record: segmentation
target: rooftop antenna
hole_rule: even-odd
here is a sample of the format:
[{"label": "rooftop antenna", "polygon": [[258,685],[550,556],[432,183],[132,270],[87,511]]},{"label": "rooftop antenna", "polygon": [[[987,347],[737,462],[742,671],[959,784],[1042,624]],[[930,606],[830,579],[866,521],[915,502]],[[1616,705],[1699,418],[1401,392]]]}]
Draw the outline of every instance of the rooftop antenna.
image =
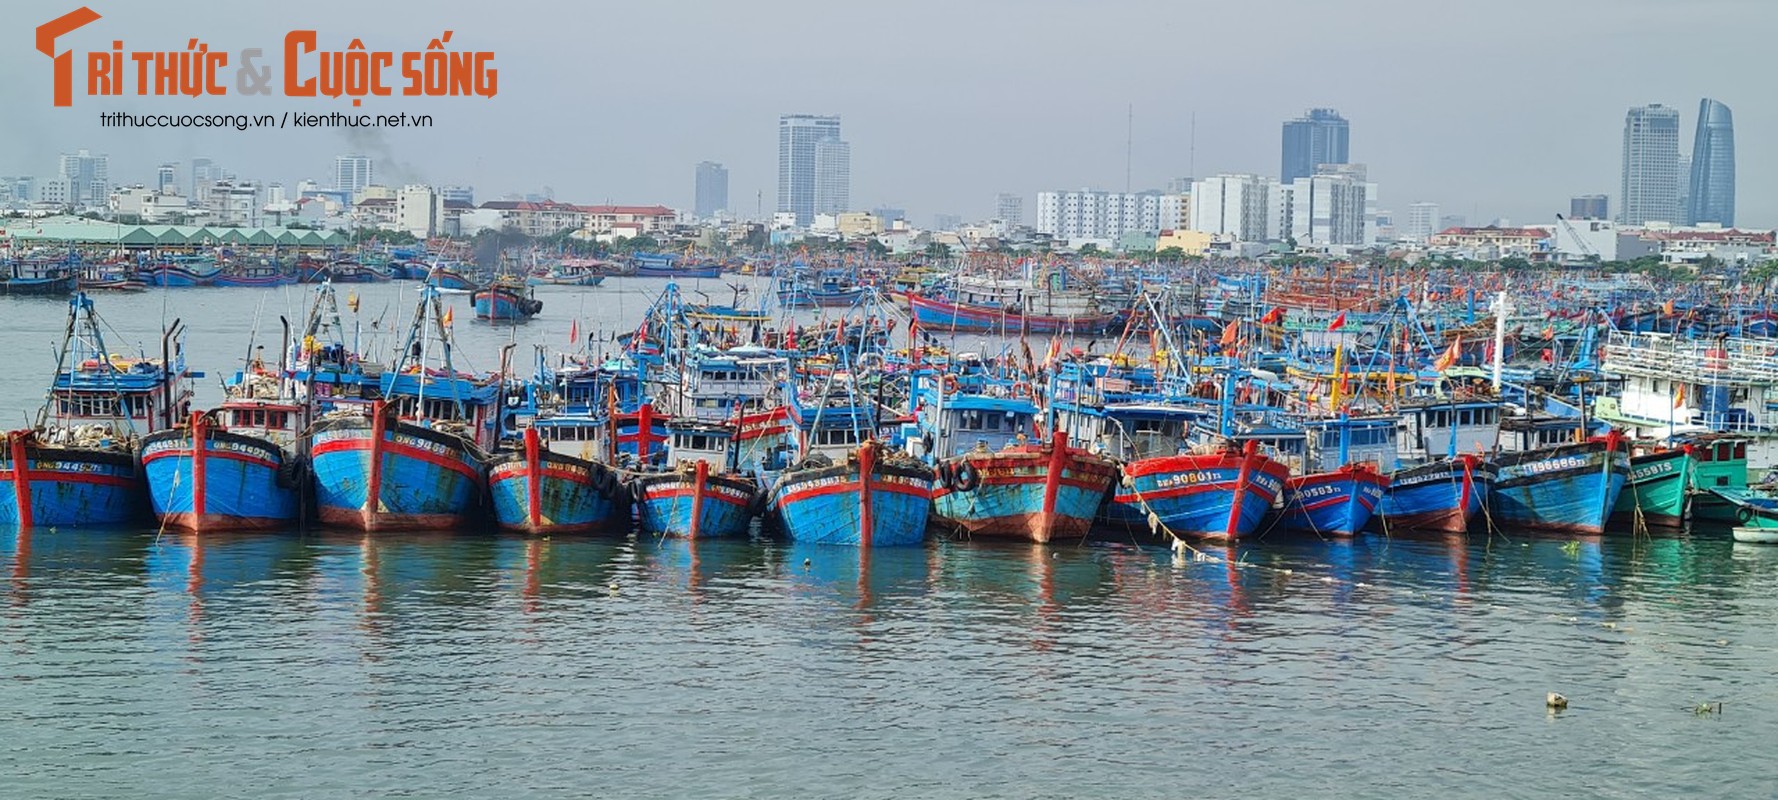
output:
[{"label": "rooftop antenna", "polygon": [[1131,189],[1131,184],[1133,144],[1133,103],[1129,103],[1127,108],[1126,153],[1126,177],[1125,194],[1129,193]]},{"label": "rooftop antenna", "polygon": [[1188,166],[1187,177],[1195,179],[1196,174],[1195,169],[1195,110],[1190,115],[1190,130],[1188,152]]}]

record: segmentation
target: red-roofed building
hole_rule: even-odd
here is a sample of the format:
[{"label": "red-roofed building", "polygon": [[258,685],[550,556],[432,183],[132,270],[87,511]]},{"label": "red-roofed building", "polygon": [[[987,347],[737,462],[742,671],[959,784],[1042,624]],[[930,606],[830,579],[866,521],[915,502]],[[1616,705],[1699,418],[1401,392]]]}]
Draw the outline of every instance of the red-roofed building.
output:
[{"label": "red-roofed building", "polygon": [[580,207],[587,217],[584,227],[595,234],[611,232],[614,225],[633,224],[641,233],[652,234],[670,228],[677,220],[676,213],[671,209],[661,206],[631,206],[598,205]]},{"label": "red-roofed building", "polygon": [[1542,228],[1528,227],[1487,227],[1451,227],[1432,235],[1428,243],[1431,248],[1460,251],[1484,258],[1497,258],[1509,255],[1533,255],[1546,249],[1543,244],[1552,238],[1550,231]]}]

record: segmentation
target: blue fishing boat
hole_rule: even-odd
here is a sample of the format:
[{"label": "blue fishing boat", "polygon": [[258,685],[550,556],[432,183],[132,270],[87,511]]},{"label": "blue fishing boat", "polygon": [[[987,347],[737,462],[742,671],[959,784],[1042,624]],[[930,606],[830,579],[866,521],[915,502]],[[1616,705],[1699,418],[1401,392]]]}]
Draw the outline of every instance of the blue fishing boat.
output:
[{"label": "blue fishing boat", "polygon": [[499,278],[489,285],[472,292],[472,304],[476,318],[492,321],[516,321],[529,319],[541,311],[543,303],[533,296],[529,288],[522,282],[515,279]]},{"label": "blue fishing boat", "polygon": [[1026,431],[1035,432],[1037,406],[1029,383],[1016,374],[998,378],[978,359],[961,355],[948,366],[951,371],[917,370],[915,397],[920,442],[912,447],[935,465],[934,512],[939,519],[965,535],[1044,543],[1080,539],[1087,534],[1118,471],[1115,461],[1070,445],[1065,432],[1057,431],[1049,442],[1030,441]]},{"label": "blue fishing boat", "polygon": [[1426,398],[1403,404],[1400,410],[1405,438],[1400,444],[1406,464],[1389,474],[1390,483],[1376,515],[1377,525],[1386,531],[1397,529],[1434,533],[1463,533],[1487,504],[1496,482],[1497,468],[1484,454],[1493,451],[1499,439],[1500,411],[1499,401],[1468,398]]},{"label": "blue fishing boat", "polygon": [[736,471],[736,444],[731,427],[706,423],[680,422],[669,425],[671,439],[668,449],[668,469],[636,474],[630,481],[640,530],[651,535],[696,538],[715,538],[745,536],[754,517],[762,510],[762,495],[754,478]]},{"label": "blue fishing boat", "polygon": [[228,266],[218,272],[211,281],[212,285],[234,287],[263,287],[288,285],[295,282],[293,276],[286,273],[275,263]]},{"label": "blue fishing boat", "polygon": [[1310,473],[1287,479],[1279,523],[1286,530],[1325,536],[1351,536],[1365,529],[1391,483],[1387,473],[1396,469],[1396,419],[1389,417],[1356,418],[1343,417],[1305,422],[1309,443],[1306,466]]},{"label": "blue fishing boat", "polygon": [[[243,428],[249,429],[254,410],[238,408],[210,413],[195,413],[188,427],[152,433],[143,439],[141,457],[154,513],[168,527],[200,533],[237,530],[280,529],[298,521],[299,481],[306,478],[295,455],[267,438],[229,430],[233,419],[248,418]],[[257,409],[261,425],[274,424],[288,431],[298,417],[295,406],[275,410]]]},{"label": "blue fishing boat", "polygon": [[78,273],[68,264],[39,260],[8,261],[0,271],[0,295],[51,295],[64,296],[76,290],[79,279]]},{"label": "blue fishing boat", "polygon": [[33,429],[8,433],[6,451],[0,454],[0,482],[12,490],[0,493],[0,523],[26,527],[69,527],[125,523],[138,518],[144,512],[144,485],[132,447],[138,436],[172,427],[177,416],[189,413],[191,390],[187,380],[196,376],[185,369],[177,319],[162,336],[162,359],[132,358],[108,354],[92,300],[78,292],[70,302],[69,317],[48,402],[39,412]]},{"label": "blue fishing boat", "polygon": [[789,308],[812,307],[849,307],[856,304],[864,295],[865,287],[859,285],[846,274],[835,270],[828,270],[811,280],[800,274],[781,276],[776,283],[776,292],[780,305]]},{"label": "blue fishing boat", "polygon": [[771,502],[788,537],[799,542],[877,547],[916,545],[924,540],[930,511],[933,476],[930,469],[910,458],[883,457],[886,451],[876,442],[866,442],[844,460],[837,462],[818,452],[781,474],[771,493]]},{"label": "blue fishing boat", "polygon": [[[308,445],[315,482],[320,521],[368,531],[456,528],[470,521],[477,512],[485,483],[481,453],[493,444],[499,388],[496,380],[456,372],[451,357],[454,340],[436,288],[426,283],[407,338],[394,367],[380,376],[379,399],[372,401],[368,417],[347,409],[324,416],[312,429]],[[439,370],[425,367],[432,344],[443,351]]]},{"label": "blue fishing boat", "polygon": [[661,277],[679,279],[718,278],[721,273],[721,264],[714,262],[693,262],[672,254],[648,253],[638,253],[633,256],[636,277]]},{"label": "blue fishing boat", "polygon": [[140,265],[138,269],[137,277],[156,287],[190,287],[211,285],[222,272],[212,259],[202,258],[177,258]]},{"label": "blue fishing boat", "polygon": [[495,520],[502,528],[537,535],[592,532],[613,527],[623,516],[627,500],[619,474],[607,465],[554,451],[541,437],[540,432],[561,431],[563,427],[526,427],[521,449],[500,451],[491,457],[487,476]]},{"label": "blue fishing boat", "polygon": [[[144,438],[140,454],[153,512],[166,527],[200,533],[236,530],[283,529],[300,523],[300,506],[307,480],[306,462],[296,450],[301,431],[308,425],[310,403],[297,399],[298,384],[290,379],[287,362],[268,367],[257,355],[224,384],[225,403],[210,412],[193,414],[188,426],[152,433]],[[293,352],[286,346],[285,359]]]},{"label": "blue fishing boat", "polygon": [[1584,442],[1500,453],[1494,460],[1499,475],[1487,502],[1493,523],[1505,528],[1592,535],[1602,533],[1630,473],[1629,441],[1615,432]]}]

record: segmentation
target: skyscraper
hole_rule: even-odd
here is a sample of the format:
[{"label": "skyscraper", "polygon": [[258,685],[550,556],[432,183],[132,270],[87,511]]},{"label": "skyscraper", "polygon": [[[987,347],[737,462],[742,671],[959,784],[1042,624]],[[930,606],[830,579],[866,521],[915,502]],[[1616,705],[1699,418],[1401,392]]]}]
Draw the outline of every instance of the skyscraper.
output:
[{"label": "skyscraper", "polygon": [[1630,225],[1640,225],[1650,221],[1681,222],[1680,190],[1679,115],[1675,109],[1657,104],[1629,109],[1624,127],[1619,222]]},{"label": "skyscraper", "polygon": [[1347,164],[1349,159],[1349,123],[1333,109],[1317,108],[1308,110],[1304,117],[1284,122],[1282,136],[1282,157],[1280,175],[1281,182],[1289,183],[1300,177],[1313,176],[1320,164]]},{"label": "skyscraper", "polygon": [[[826,183],[827,194],[825,207],[830,207],[838,190],[840,211],[849,199],[849,150],[840,139],[840,117],[795,114],[781,116],[779,135],[779,163],[777,212],[793,212],[798,225],[808,225],[817,211],[817,191],[819,183]],[[818,164],[817,145],[822,142],[835,143],[843,146],[826,148],[824,162]],[[826,181],[817,180],[821,167],[827,167]]]},{"label": "skyscraper", "polygon": [[1440,217],[1438,204],[1431,202],[1416,202],[1409,206],[1405,225],[1400,231],[1402,238],[1423,243],[1439,231],[1438,224]]},{"label": "skyscraper", "polygon": [[335,177],[334,188],[340,191],[355,194],[374,183],[373,172],[373,163],[371,157],[355,154],[337,156],[335,160]]},{"label": "skyscraper", "polygon": [[815,181],[814,212],[818,214],[838,214],[849,210],[850,156],[849,143],[835,139],[819,141],[815,143]]},{"label": "skyscraper", "polygon": [[81,149],[76,154],[61,154],[59,176],[68,182],[68,204],[76,206],[102,206],[108,204],[111,186],[108,177],[108,157],[104,155],[93,155],[87,150]]},{"label": "skyscraper", "polygon": [[1609,205],[1607,196],[1602,194],[1594,194],[1571,197],[1569,219],[1591,219],[1604,220],[1609,217],[1608,210]]},{"label": "skyscraper", "polygon": [[178,194],[177,175],[176,177],[177,167],[172,163],[163,163],[157,168],[156,189],[158,193],[167,195]]},{"label": "skyscraper", "polygon": [[728,172],[722,164],[708,161],[698,162],[696,167],[694,213],[698,218],[709,218],[728,208]]},{"label": "skyscraper", "polygon": [[996,200],[996,218],[1003,222],[1008,228],[1023,225],[1023,199],[1022,195],[1011,193],[1000,193]]},{"label": "skyscraper", "polygon": [[1733,123],[1730,109],[1722,103],[1705,97],[1700,104],[1691,158],[1687,221],[1694,224],[1708,222],[1717,223],[1725,227],[1733,227],[1735,211],[1735,161]]}]

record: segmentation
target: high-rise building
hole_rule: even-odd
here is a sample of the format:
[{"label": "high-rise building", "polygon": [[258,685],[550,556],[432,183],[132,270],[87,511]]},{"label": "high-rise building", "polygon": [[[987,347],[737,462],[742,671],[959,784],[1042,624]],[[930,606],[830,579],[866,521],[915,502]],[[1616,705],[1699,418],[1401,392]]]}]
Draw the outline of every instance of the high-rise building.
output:
[{"label": "high-rise building", "polygon": [[198,198],[200,187],[207,186],[221,178],[220,171],[211,159],[203,157],[198,157],[191,160],[189,197],[195,200]]},{"label": "high-rise building", "polygon": [[436,231],[436,224],[440,203],[438,196],[429,186],[415,184],[403,187],[396,195],[395,229],[406,232],[420,239],[430,238]]},{"label": "high-rise building", "polygon": [[355,194],[361,191],[367,186],[374,184],[373,163],[371,157],[355,154],[339,155],[335,158],[334,171],[335,177],[334,188],[339,191]]},{"label": "high-rise building", "polygon": [[837,215],[849,209],[850,159],[849,143],[838,140],[826,140],[815,143],[815,184],[814,213]]},{"label": "high-rise building", "polygon": [[1199,232],[1233,237],[1241,241],[1266,241],[1271,238],[1272,222],[1271,196],[1278,183],[1262,176],[1247,174],[1224,174],[1193,181],[1190,201],[1191,229]]},{"label": "high-rise building", "polygon": [[1732,228],[1735,214],[1735,160],[1733,123],[1730,109],[1721,102],[1706,98],[1701,100],[1691,156],[1687,219],[1692,224],[1709,222]]},{"label": "high-rise building", "polygon": [[1162,194],[1158,192],[1116,193],[1082,189],[1078,191],[1050,191],[1037,193],[1036,218],[1036,232],[1067,240],[1117,240],[1127,233],[1158,234],[1162,228],[1161,216]]},{"label": "high-rise building", "polygon": [[[840,117],[795,114],[781,116],[779,132],[779,162],[777,211],[794,213],[797,225],[810,225],[819,206],[831,214],[843,210],[849,199],[849,149],[844,147],[840,137]],[[818,199],[818,185],[825,185],[826,195]],[[829,143],[830,147],[818,148],[820,143]],[[837,198],[839,207],[833,207]]]},{"label": "high-rise building", "polygon": [[720,212],[728,209],[728,172],[722,164],[704,160],[696,165],[695,182],[694,215],[699,218],[710,218]]},{"label": "high-rise building", "polygon": [[1438,204],[1431,202],[1419,202],[1409,205],[1405,225],[1400,231],[1403,238],[1422,243],[1439,231],[1438,225],[1440,217]]},{"label": "high-rise building", "polygon": [[1570,203],[1569,219],[1592,219],[1603,220],[1608,219],[1609,202],[1607,196],[1603,194],[1592,194],[1572,197]]},{"label": "high-rise building", "polygon": [[996,213],[995,217],[1009,227],[1023,225],[1023,195],[1012,193],[999,193],[996,199]]},{"label": "high-rise building", "polygon": [[1282,153],[1280,180],[1284,183],[1289,183],[1300,177],[1312,176],[1321,164],[1347,164],[1349,159],[1349,123],[1332,108],[1309,109],[1303,117],[1285,122],[1282,133]]},{"label": "high-rise building", "polygon": [[163,163],[157,168],[156,185],[156,192],[166,195],[178,194],[177,175],[177,166],[172,163]]},{"label": "high-rise building", "polygon": [[1651,221],[1682,222],[1679,140],[1679,115],[1675,109],[1656,104],[1630,109],[1626,116],[1623,139],[1619,221],[1629,225],[1638,225]]},{"label": "high-rise building", "polygon": [[59,176],[68,182],[68,196],[65,204],[82,207],[103,206],[108,205],[111,186],[108,176],[108,157],[104,155],[93,155],[87,150],[83,149],[74,154],[61,154]]}]

